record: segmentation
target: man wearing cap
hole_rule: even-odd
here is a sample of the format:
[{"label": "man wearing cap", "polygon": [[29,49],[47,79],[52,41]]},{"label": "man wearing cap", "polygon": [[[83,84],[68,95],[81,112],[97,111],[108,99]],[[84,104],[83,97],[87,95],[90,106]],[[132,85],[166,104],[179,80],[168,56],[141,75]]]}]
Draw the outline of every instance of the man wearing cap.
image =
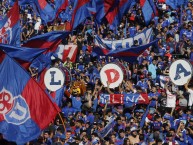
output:
[{"label": "man wearing cap", "polygon": [[130,130],[131,134],[129,137],[128,137],[131,142],[131,144],[136,144],[140,142],[138,133],[136,132],[138,131],[137,127],[133,126],[133,128],[132,126]]}]

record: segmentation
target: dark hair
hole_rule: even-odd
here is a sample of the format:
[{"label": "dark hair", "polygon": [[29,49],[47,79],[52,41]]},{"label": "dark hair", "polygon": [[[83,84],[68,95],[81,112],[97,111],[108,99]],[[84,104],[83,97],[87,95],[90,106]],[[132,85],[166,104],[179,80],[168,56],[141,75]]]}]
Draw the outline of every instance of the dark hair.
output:
[{"label": "dark hair", "polygon": [[125,138],[124,141],[123,145],[127,145],[127,140],[128,142],[129,138]]},{"label": "dark hair", "polygon": [[139,136],[139,140],[142,141],[144,140],[144,134],[140,134]]}]

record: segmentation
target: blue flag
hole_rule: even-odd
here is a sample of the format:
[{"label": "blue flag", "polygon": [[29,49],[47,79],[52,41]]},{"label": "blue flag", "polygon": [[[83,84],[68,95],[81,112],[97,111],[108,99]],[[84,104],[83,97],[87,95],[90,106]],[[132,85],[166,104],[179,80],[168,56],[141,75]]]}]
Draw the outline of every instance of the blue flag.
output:
[{"label": "blue flag", "polygon": [[86,18],[91,16],[91,15],[88,9],[86,8],[90,5],[90,1],[92,0],[74,0],[73,10],[71,22],[70,21],[71,25],[71,30],[75,29],[79,24],[83,22]]},{"label": "blue flag", "polygon": [[29,141],[36,139],[40,135],[42,130],[46,128],[55,117],[59,111],[59,108],[55,105],[52,102],[43,90],[39,86],[35,80],[31,78],[25,70],[10,57],[0,50],[0,91],[0,102],[1,106],[0,111],[0,131],[7,140],[16,142],[18,144],[23,144]]},{"label": "blue flag", "polygon": [[140,0],[140,5],[142,8],[142,10],[144,18],[146,25],[148,25],[151,20],[153,16],[154,13],[155,15],[156,11],[155,6],[153,0]]},{"label": "blue flag", "polygon": [[34,3],[36,7],[36,9],[40,16],[44,24],[48,24],[46,23],[50,22],[54,21],[56,14],[56,12],[54,8],[45,0],[34,0]]},{"label": "blue flag", "polygon": [[14,58],[17,62],[25,68],[28,69],[29,66],[33,60],[39,56],[44,52],[47,50],[45,49],[39,49],[24,47],[17,47],[4,44],[0,44],[0,49],[7,53],[10,57]]},{"label": "blue flag", "polygon": [[107,56],[110,56],[121,59],[130,63],[132,63],[136,62],[137,59],[139,55],[141,55],[146,49],[155,44],[157,44],[158,40],[158,39],[155,40],[145,45],[139,46],[137,47],[125,48],[118,50],[112,51],[107,54]]}]

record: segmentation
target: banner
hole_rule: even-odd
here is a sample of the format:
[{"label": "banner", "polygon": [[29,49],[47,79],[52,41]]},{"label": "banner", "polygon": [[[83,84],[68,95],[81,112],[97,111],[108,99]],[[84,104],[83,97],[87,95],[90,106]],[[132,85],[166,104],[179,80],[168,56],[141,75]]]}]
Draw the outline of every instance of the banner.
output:
[{"label": "banner", "polygon": [[100,94],[99,99],[101,104],[106,104],[108,100],[108,104],[112,105],[117,104],[123,104],[123,96],[125,95],[121,94]]},{"label": "banner", "polygon": [[146,93],[139,93],[141,94],[135,93],[130,93],[126,94],[100,94],[99,99],[100,104],[106,104],[108,100],[108,104],[112,105],[117,104],[123,104],[127,106],[127,107],[131,106],[130,107],[137,104],[149,104],[148,94]]},{"label": "banner", "polygon": [[151,36],[153,31],[152,30],[151,28],[145,30],[140,33],[139,33],[133,37],[127,38],[128,39],[118,40],[108,40],[102,39],[99,37],[95,37],[95,45],[98,46],[103,46],[103,48],[110,49],[114,50],[122,48],[128,48],[132,47],[133,43],[134,45],[134,40],[138,40],[139,44],[140,45],[144,45],[149,43],[150,41]]}]

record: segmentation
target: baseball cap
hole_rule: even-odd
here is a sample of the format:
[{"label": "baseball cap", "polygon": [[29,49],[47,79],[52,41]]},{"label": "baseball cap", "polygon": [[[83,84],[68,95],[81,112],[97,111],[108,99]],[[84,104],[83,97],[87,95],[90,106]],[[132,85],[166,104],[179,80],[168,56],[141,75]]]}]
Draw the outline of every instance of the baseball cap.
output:
[{"label": "baseball cap", "polygon": [[135,110],[135,111],[140,113],[144,113],[144,110],[142,109],[137,109],[139,110]]},{"label": "baseball cap", "polygon": [[135,127],[131,127],[130,131],[133,132],[134,131],[138,131],[137,127],[133,126]]}]

